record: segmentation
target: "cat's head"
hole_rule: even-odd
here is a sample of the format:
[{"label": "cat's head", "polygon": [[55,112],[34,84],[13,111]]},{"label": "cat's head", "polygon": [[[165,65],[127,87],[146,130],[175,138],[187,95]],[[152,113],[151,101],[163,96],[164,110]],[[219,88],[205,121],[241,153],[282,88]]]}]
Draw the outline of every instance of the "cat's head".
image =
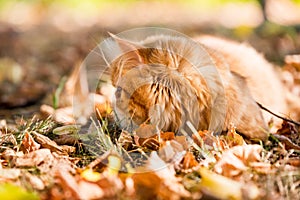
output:
[{"label": "cat's head", "polygon": [[[163,35],[150,37],[140,42],[132,42],[112,35],[113,40],[121,53],[110,65],[112,84],[116,87],[114,107],[117,119],[119,120],[122,128],[135,128],[142,123],[146,122],[157,125],[161,130],[168,131],[176,131],[186,126],[186,122],[189,121],[197,128],[201,120],[207,121],[203,124],[209,124],[208,119],[211,116],[199,116],[211,103],[211,95],[205,80],[199,71],[199,66],[207,66],[211,63],[207,58],[208,56],[194,48],[195,44],[190,42],[185,38],[168,36]],[[211,115],[208,111],[204,115]]]}]

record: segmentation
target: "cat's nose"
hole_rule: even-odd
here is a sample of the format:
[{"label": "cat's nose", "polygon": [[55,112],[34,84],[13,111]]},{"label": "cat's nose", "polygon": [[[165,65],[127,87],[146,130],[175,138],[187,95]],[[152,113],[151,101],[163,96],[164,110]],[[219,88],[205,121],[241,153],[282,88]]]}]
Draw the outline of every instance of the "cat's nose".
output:
[{"label": "cat's nose", "polygon": [[118,86],[115,92],[115,95],[117,99],[120,98],[121,98],[121,96],[122,88]]}]

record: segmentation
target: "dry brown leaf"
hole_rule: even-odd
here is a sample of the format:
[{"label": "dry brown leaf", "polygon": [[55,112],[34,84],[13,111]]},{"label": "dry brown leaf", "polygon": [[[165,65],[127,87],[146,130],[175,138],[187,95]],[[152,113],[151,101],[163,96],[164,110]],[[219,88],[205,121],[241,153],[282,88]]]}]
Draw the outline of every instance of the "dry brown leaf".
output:
[{"label": "dry brown leaf", "polygon": [[[53,158],[52,160],[46,161],[42,165],[38,167],[42,172],[47,172],[46,170],[50,171],[47,167],[52,169],[50,170],[54,173],[58,170],[62,170],[72,172],[70,173],[75,173],[77,166],[76,168],[76,163],[80,160],[77,158],[73,158],[63,155],[59,154],[55,152],[52,152]],[[40,168],[44,165],[45,169],[44,170]]]},{"label": "dry brown leaf", "polygon": [[15,159],[14,163],[16,167],[35,167],[42,163],[43,162],[49,160],[53,157],[50,150],[48,149],[40,149],[35,151],[34,151],[24,155]]},{"label": "dry brown leaf", "polygon": [[141,144],[144,140],[145,140],[149,138],[153,138],[159,134],[160,132],[155,125],[147,124],[142,124],[135,130],[135,134],[138,138]]},{"label": "dry brown leaf", "polygon": [[157,196],[162,184],[162,179],[153,172],[149,172],[147,173],[135,173],[132,177],[132,178],[134,182],[134,186],[137,196],[139,196],[141,200],[142,199],[157,199]]},{"label": "dry brown leaf", "polygon": [[189,148],[189,144],[188,144],[186,136],[176,136],[175,139],[175,141],[182,145],[183,149],[186,150]]},{"label": "dry brown leaf", "polygon": [[289,158],[287,161],[287,163],[291,165],[292,166],[300,168],[300,158]]},{"label": "dry brown leaf", "polygon": [[80,193],[83,197],[84,195],[84,199],[100,199],[106,196],[105,192],[101,187],[95,183],[90,182],[82,180],[81,179],[78,183],[79,195]]},{"label": "dry brown leaf", "polygon": [[294,143],[287,137],[283,135],[273,134],[273,136],[277,138],[282,144],[284,144],[286,149],[291,149],[300,150],[300,146]]},{"label": "dry brown leaf", "polygon": [[36,142],[35,141],[31,135],[27,132],[26,132],[22,141],[22,143],[20,149],[24,152],[22,153],[26,153],[34,151],[39,149],[41,145]]},{"label": "dry brown leaf", "polygon": [[270,163],[260,162],[253,162],[249,163],[249,166],[254,169],[255,169],[256,172],[266,174],[272,174],[274,171],[271,164]]},{"label": "dry brown leaf", "polygon": [[[10,161],[19,154],[20,155],[21,155],[20,153],[16,154],[18,153],[16,152],[12,149],[10,148],[8,148],[0,154],[2,156],[0,157],[6,160],[6,161]],[[23,155],[23,152],[22,153]]]},{"label": "dry brown leaf", "polygon": [[283,121],[282,125],[281,123],[281,128],[277,130],[277,132],[276,133],[280,135],[282,135],[289,136],[294,134],[298,134],[298,130],[296,129],[295,125],[292,124],[286,121]]},{"label": "dry brown leaf", "polygon": [[21,173],[21,171],[22,170],[13,168],[11,169],[0,169],[0,181],[3,182],[10,180],[16,180],[20,177]]},{"label": "dry brown leaf", "polygon": [[145,147],[146,149],[150,151],[155,150],[155,151],[159,149],[160,145],[158,137],[158,134],[160,134],[160,132],[156,126],[148,124],[142,124],[135,130],[134,135],[134,141],[137,146]]},{"label": "dry brown leaf", "polygon": [[[100,191],[94,191],[98,195],[102,195],[102,198],[108,198],[112,199],[116,198],[119,193],[123,190],[124,186],[119,176],[118,177],[118,172],[121,166],[120,167],[121,162],[118,157],[113,155],[108,155],[112,153],[108,152],[107,151],[106,155],[103,155],[96,160],[91,163],[85,170],[81,172],[80,177],[80,181],[78,182],[86,181],[95,184],[98,188],[99,186]],[[108,164],[107,166],[102,173],[97,172],[92,170],[92,168],[98,166],[103,160],[104,159],[108,159]],[[88,184],[84,184],[85,186]],[[94,187],[95,189],[96,190],[96,187]],[[81,191],[84,192],[84,190]]]},{"label": "dry brown leaf", "polygon": [[62,147],[57,145],[54,141],[48,138],[48,137],[38,133],[33,133],[35,140],[44,148],[46,148],[51,150],[51,152],[56,152],[60,154],[67,154]]},{"label": "dry brown leaf", "polygon": [[173,132],[161,132],[160,135],[161,139],[165,141],[172,140],[176,139],[175,138],[175,133]]},{"label": "dry brown leaf", "polygon": [[145,140],[149,138],[154,138],[152,137],[159,136],[157,135],[161,133],[160,132],[156,126],[155,125],[147,124],[141,124],[135,131],[136,137],[137,135],[140,141],[141,139],[141,142],[143,142],[142,140]]},{"label": "dry brown leaf", "polygon": [[123,129],[118,139],[118,143],[122,145],[121,146],[126,150],[128,150],[132,149],[133,143],[134,142],[133,139],[132,135],[128,132],[124,130]]},{"label": "dry brown leaf", "polygon": [[156,152],[152,152],[149,158],[145,167],[146,169],[147,170],[154,173],[161,179],[162,183],[160,188],[158,194],[162,196],[162,198],[173,199],[179,199],[183,197],[187,198],[191,195],[190,194],[184,187],[180,182],[180,178],[176,177],[176,173],[172,164],[168,164],[161,159],[157,154]]},{"label": "dry brown leaf", "polygon": [[62,151],[68,153],[66,154],[70,154],[75,153],[76,149],[76,147],[72,146],[64,145],[59,146],[62,148]]},{"label": "dry brown leaf", "polygon": [[300,70],[300,54],[295,54],[297,55],[289,55],[285,56],[285,61],[286,65],[289,65],[295,67],[299,72]]},{"label": "dry brown leaf", "polygon": [[228,177],[235,177],[239,175],[244,171],[248,169],[248,168],[252,162],[259,162],[261,158],[260,155],[263,149],[262,146],[258,145],[245,145],[241,146],[235,146],[227,150],[223,153],[221,158],[216,164],[214,168],[214,170],[218,173]]},{"label": "dry brown leaf", "polygon": [[54,117],[53,116],[55,112],[55,109],[52,107],[48,105],[44,104],[40,106],[40,112],[42,116],[46,118],[50,116]]},{"label": "dry brown leaf", "polygon": [[61,194],[59,195],[64,197],[61,199],[76,199],[81,200],[79,199],[84,199],[84,197],[79,191],[79,187],[76,180],[74,176],[72,175],[67,171],[62,170],[58,170],[56,174],[56,178],[58,182],[57,184],[62,188]]},{"label": "dry brown leaf", "polygon": [[159,149],[158,154],[159,152],[159,157],[163,160],[168,163],[179,163],[182,159],[184,155],[186,152],[181,144],[175,141],[176,140],[170,140],[172,141],[168,141],[164,143],[163,143],[162,147]]},{"label": "dry brown leaf", "polygon": [[244,140],[242,136],[237,133],[236,132],[234,125],[232,124],[230,128],[227,133],[226,138],[227,143],[229,147],[231,147],[239,145],[244,145],[247,143]]},{"label": "dry brown leaf", "polygon": [[213,138],[211,137],[210,136],[209,131],[205,130],[203,131],[198,131],[198,133],[200,137],[199,139],[194,133],[192,136],[193,140],[199,147],[203,148],[204,143],[206,145],[212,146],[214,142]]},{"label": "dry brown leaf", "polygon": [[38,176],[30,174],[31,173],[25,173],[25,178],[32,187],[33,188],[37,190],[43,190],[45,189],[45,185],[44,183]]},{"label": "dry brown leaf", "polygon": [[120,178],[116,175],[109,175],[111,174],[106,172],[108,171],[106,171],[101,174],[103,175],[101,179],[96,182],[98,186],[100,186],[103,191],[104,191],[105,197],[106,198],[114,199],[117,198],[118,194],[120,194],[120,192],[124,187],[124,186]]},{"label": "dry brown leaf", "polygon": [[145,149],[143,150],[145,151],[154,151],[152,150],[156,151],[159,150],[160,146],[160,144],[158,140],[159,139],[153,138],[149,138],[147,139],[141,139],[142,142],[139,141],[139,145],[142,147],[147,148]]},{"label": "dry brown leaf", "polygon": [[126,177],[125,182],[124,180],[125,189],[125,193],[128,198],[132,199],[136,199],[136,193],[134,185],[134,181],[132,177]]},{"label": "dry brown leaf", "polygon": [[295,125],[289,122],[285,121],[283,121],[283,122],[280,129],[278,129],[276,134],[274,134],[272,135],[278,139],[278,140],[284,144],[286,149],[291,149],[300,150],[300,137],[299,132],[295,126]]},{"label": "dry brown leaf", "polygon": [[196,160],[194,156],[191,152],[187,152],[183,158],[179,165],[181,171],[184,172],[191,172],[191,170],[195,169],[196,166],[199,166],[199,164],[197,160]]}]

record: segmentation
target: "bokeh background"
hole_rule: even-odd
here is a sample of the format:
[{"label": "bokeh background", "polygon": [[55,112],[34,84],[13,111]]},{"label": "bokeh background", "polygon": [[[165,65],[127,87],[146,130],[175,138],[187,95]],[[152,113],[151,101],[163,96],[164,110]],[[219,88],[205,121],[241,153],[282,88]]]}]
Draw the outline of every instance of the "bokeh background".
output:
[{"label": "bokeh background", "polygon": [[142,1],[128,0],[89,0],[85,1],[75,0],[0,0],[0,118],[13,118],[17,116],[30,115],[37,110],[47,94],[53,93],[63,76],[69,74],[77,63],[82,61],[94,47],[106,37],[108,37],[108,32],[116,33],[133,28],[148,26],[171,28],[191,36],[202,34],[210,34],[233,39],[249,43],[266,56],[268,60],[278,65],[283,65],[285,55],[300,53],[300,0],[160,0],[146,0]]}]

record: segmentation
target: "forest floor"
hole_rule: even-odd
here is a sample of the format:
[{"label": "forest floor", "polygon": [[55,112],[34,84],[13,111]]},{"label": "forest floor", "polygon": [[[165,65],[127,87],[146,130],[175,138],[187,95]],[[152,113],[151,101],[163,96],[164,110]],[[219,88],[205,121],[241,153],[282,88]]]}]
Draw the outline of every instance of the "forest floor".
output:
[{"label": "forest floor", "polygon": [[[78,66],[85,58],[103,39],[108,37],[108,32],[116,33],[136,27],[155,26],[174,29],[187,35],[211,34],[247,42],[253,46],[278,68],[282,81],[291,93],[300,97],[300,55],[290,56],[300,52],[300,33],[297,26],[280,25],[270,22],[264,23],[258,7],[236,5],[224,6],[208,13],[205,8],[202,13],[188,5],[180,10],[181,4],[159,3],[140,3],[134,6],[117,7],[113,4],[107,5],[98,15],[96,8],[90,13],[83,8],[83,13],[54,6],[50,8],[40,4],[18,4],[1,12],[0,32],[0,199],[201,199],[299,199],[300,189],[300,127],[293,122],[284,121],[281,128],[270,135],[268,141],[261,143],[245,140],[233,128],[223,135],[217,136],[208,131],[194,131],[194,137],[187,141],[186,136],[178,136],[171,132],[160,132],[150,125],[142,125],[134,132],[156,135],[148,138],[141,138],[136,134],[120,130],[113,119],[111,106],[103,96],[96,94],[97,102],[95,116],[88,126],[80,126],[73,124],[72,114],[69,99],[83,91],[76,84],[81,77],[77,74]],[[240,16],[238,20],[232,20],[231,7],[238,6],[235,16]],[[90,120],[89,116],[83,114],[83,120]],[[69,82],[72,89],[66,87]]]}]

